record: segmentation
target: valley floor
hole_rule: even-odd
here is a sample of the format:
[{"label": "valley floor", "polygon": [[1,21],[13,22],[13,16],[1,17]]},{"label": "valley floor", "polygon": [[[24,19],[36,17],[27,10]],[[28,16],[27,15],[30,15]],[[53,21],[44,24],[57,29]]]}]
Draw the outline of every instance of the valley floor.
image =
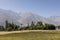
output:
[{"label": "valley floor", "polygon": [[60,40],[60,30],[23,30],[21,31],[16,31],[4,32],[0,32],[0,40]]},{"label": "valley floor", "polygon": [[60,30],[23,30],[21,31],[0,31],[0,35],[10,34],[14,33],[18,33],[29,32],[60,32]]}]

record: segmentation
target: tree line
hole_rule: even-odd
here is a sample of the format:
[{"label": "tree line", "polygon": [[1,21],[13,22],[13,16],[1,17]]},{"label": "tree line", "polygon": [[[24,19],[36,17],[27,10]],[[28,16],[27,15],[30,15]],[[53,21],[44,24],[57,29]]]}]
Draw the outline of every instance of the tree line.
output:
[{"label": "tree line", "polygon": [[56,26],[52,24],[44,24],[41,22],[37,22],[35,25],[34,22],[32,22],[30,26],[28,23],[28,26],[24,27],[23,26],[21,30],[55,30],[56,28]]},{"label": "tree line", "polygon": [[22,23],[21,25],[17,25],[12,22],[13,23],[9,23],[6,19],[5,24],[5,28],[4,26],[0,26],[0,31],[11,31],[24,30],[55,30],[56,28],[56,26],[52,24],[43,23],[45,24],[42,23],[44,22],[38,21],[40,22],[34,23],[32,20],[31,24],[26,25],[28,26],[22,27]]}]

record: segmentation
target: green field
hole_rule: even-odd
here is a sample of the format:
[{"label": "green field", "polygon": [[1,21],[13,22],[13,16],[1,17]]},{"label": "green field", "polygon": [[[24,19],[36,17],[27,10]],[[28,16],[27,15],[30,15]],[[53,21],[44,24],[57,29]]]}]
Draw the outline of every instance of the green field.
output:
[{"label": "green field", "polygon": [[23,33],[24,32],[20,33],[8,34],[4,35],[0,35],[0,40],[60,40],[60,31],[54,31],[50,30],[52,31],[38,31],[34,32],[36,31],[32,32],[25,32]]}]

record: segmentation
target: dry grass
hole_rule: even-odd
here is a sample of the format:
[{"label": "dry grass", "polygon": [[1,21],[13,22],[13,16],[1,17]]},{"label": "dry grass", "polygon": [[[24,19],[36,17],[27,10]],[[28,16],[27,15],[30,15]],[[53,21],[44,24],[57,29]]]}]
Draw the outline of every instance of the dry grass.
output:
[{"label": "dry grass", "polygon": [[[0,40],[60,40],[60,30],[24,30],[22,31],[17,31],[5,32],[0,32]],[[1,36],[1,34],[2,34],[2,35]]]}]

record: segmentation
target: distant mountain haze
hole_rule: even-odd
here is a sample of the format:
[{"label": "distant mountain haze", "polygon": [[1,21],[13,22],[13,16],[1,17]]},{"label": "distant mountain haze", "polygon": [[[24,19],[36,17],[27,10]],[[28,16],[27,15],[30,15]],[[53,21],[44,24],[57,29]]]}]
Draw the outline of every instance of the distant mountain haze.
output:
[{"label": "distant mountain haze", "polygon": [[53,24],[57,25],[56,22],[53,21],[41,16],[31,13],[25,13],[23,14],[22,14],[20,19],[19,22],[23,24],[27,24],[27,23],[31,24],[32,20],[34,22],[36,22],[40,21],[46,23]]},{"label": "distant mountain haze", "polygon": [[60,16],[53,16],[49,17],[49,19],[59,24],[57,25],[60,25]]},{"label": "distant mountain haze", "polygon": [[10,10],[8,10],[0,9],[0,25],[2,22],[2,26],[7,19],[9,22],[20,23],[18,21],[20,17],[19,14]]},{"label": "distant mountain haze", "polygon": [[35,22],[41,21],[42,22],[52,24],[56,25],[60,25],[60,19],[59,21],[60,17],[60,16],[55,16],[54,18],[54,16],[47,18],[40,16],[30,12],[21,14],[16,12],[14,12],[10,10],[8,10],[0,9],[0,25],[4,25],[5,20],[9,20],[7,21],[12,22],[19,25],[21,24],[26,25],[29,23],[30,25],[32,21]]}]

